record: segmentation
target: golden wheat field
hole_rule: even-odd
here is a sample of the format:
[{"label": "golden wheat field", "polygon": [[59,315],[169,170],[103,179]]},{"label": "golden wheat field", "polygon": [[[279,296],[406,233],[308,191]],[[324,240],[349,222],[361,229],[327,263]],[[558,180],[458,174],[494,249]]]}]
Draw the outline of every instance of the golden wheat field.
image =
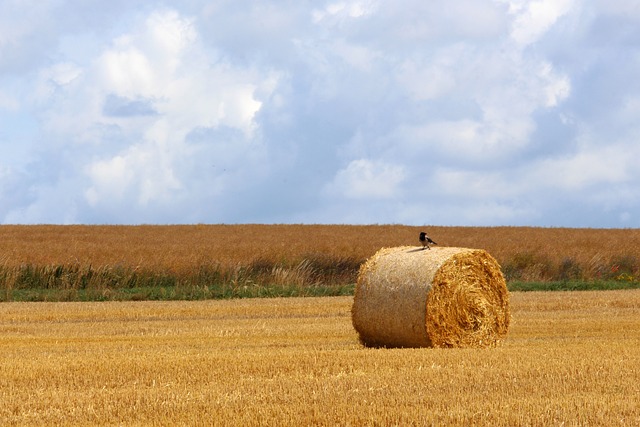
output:
[{"label": "golden wheat field", "polygon": [[512,227],[461,227],[384,225],[278,225],[245,224],[241,225],[108,226],[0,225],[0,261],[8,265],[29,263],[38,264],[56,264],[75,263],[99,265],[106,264],[121,264],[152,268],[181,270],[212,261],[232,265],[260,260],[279,261],[296,260],[313,253],[364,260],[383,247],[418,245],[418,232],[424,229],[442,246],[477,248],[484,249],[503,264],[516,254],[531,254],[556,263],[568,258],[582,264],[607,262],[615,255],[638,255],[640,251],[640,229],[591,229]]},{"label": "golden wheat field", "polygon": [[[617,287],[638,287],[640,280],[640,229],[588,229],[509,227],[418,227],[398,225],[246,225],[107,226],[0,225],[0,300],[155,299],[216,298],[222,296],[257,296],[279,286],[304,297],[319,287],[328,294],[345,295],[344,285],[355,283],[358,267],[382,247],[418,245],[418,232],[426,229],[441,246],[484,249],[497,259],[507,280],[523,282],[614,281]],[[160,288],[169,293],[168,297],[160,295]],[[131,289],[130,296],[121,289]]]},{"label": "golden wheat field", "polygon": [[267,299],[184,302],[11,303],[0,303],[0,425],[468,425],[516,426],[525,425],[640,425],[640,290],[619,291],[511,293],[512,321],[510,331],[499,347],[486,349],[373,349],[360,346],[350,320],[352,297]]}]

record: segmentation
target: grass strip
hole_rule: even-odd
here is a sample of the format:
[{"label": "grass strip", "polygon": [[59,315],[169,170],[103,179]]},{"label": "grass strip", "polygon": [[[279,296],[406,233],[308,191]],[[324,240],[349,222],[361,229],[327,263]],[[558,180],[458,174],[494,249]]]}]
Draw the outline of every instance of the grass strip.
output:
[{"label": "grass strip", "polygon": [[561,281],[539,282],[528,282],[514,281],[508,282],[508,289],[511,291],[571,291],[596,290],[612,290],[635,289],[640,288],[640,282],[635,281],[602,280],[584,281]]},{"label": "grass strip", "polygon": [[[249,285],[235,286],[231,284],[214,284],[216,285],[186,286],[152,286],[121,288],[87,289],[61,289],[41,288],[19,289],[4,289],[0,294],[0,302],[14,301],[19,302],[104,301],[175,301],[179,300],[190,301],[216,299],[295,297],[350,296],[354,294],[355,284],[333,285],[329,286],[317,285],[306,286],[294,285]],[[614,281],[568,281],[564,282],[508,282],[508,289],[513,292],[612,290],[635,289],[640,288],[640,283],[636,282]]]},{"label": "grass strip", "polygon": [[0,302],[67,302],[76,301],[80,302],[97,301],[187,301],[219,299],[294,297],[347,296],[353,295],[355,285],[351,284],[330,286],[266,285],[241,286],[223,285],[199,286],[162,286],[102,289],[98,290],[90,289],[21,289],[5,290],[0,293]]}]

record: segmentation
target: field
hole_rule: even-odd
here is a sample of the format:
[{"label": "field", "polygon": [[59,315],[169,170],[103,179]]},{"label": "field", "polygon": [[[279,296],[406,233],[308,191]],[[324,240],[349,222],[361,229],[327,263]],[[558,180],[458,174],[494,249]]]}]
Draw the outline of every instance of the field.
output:
[{"label": "field", "polygon": [[513,323],[505,341],[495,349],[370,349],[360,346],[350,320],[351,297],[250,299],[213,301],[46,303],[2,303],[0,311],[0,425],[506,425],[640,425],[640,290],[588,292],[513,292],[511,298]]},{"label": "field", "polygon": [[[24,300],[99,300],[198,299],[290,295],[350,295],[361,263],[382,247],[418,244],[417,235],[424,228],[398,225],[194,225],[172,226],[22,226],[0,225],[0,301]],[[425,229],[442,246],[455,246],[485,249],[499,261],[511,290],[545,287],[549,289],[613,288],[640,287],[640,229],[581,229],[513,227],[429,227]]]}]

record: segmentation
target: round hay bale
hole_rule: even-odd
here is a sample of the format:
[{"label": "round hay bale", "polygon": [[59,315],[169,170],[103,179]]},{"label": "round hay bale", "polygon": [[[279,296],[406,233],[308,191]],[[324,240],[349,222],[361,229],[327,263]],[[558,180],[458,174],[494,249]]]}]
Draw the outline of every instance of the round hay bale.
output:
[{"label": "round hay bale", "polygon": [[357,281],[352,312],[352,322],[363,344],[372,347],[485,347],[494,346],[506,335],[510,321],[509,297],[505,281],[497,261],[484,250],[448,247],[441,247],[423,250],[412,247],[383,248],[361,266]]}]

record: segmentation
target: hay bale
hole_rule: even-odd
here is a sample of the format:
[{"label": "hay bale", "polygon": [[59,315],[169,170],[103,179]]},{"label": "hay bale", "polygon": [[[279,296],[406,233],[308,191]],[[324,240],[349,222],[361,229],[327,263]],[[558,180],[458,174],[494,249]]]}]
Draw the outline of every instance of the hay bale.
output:
[{"label": "hay bale", "polygon": [[510,320],[509,297],[505,281],[497,261],[484,250],[446,247],[423,250],[412,247],[383,248],[361,266],[357,281],[352,314],[352,321],[363,345],[375,347],[484,347],[493,346],[506,335]]}]

